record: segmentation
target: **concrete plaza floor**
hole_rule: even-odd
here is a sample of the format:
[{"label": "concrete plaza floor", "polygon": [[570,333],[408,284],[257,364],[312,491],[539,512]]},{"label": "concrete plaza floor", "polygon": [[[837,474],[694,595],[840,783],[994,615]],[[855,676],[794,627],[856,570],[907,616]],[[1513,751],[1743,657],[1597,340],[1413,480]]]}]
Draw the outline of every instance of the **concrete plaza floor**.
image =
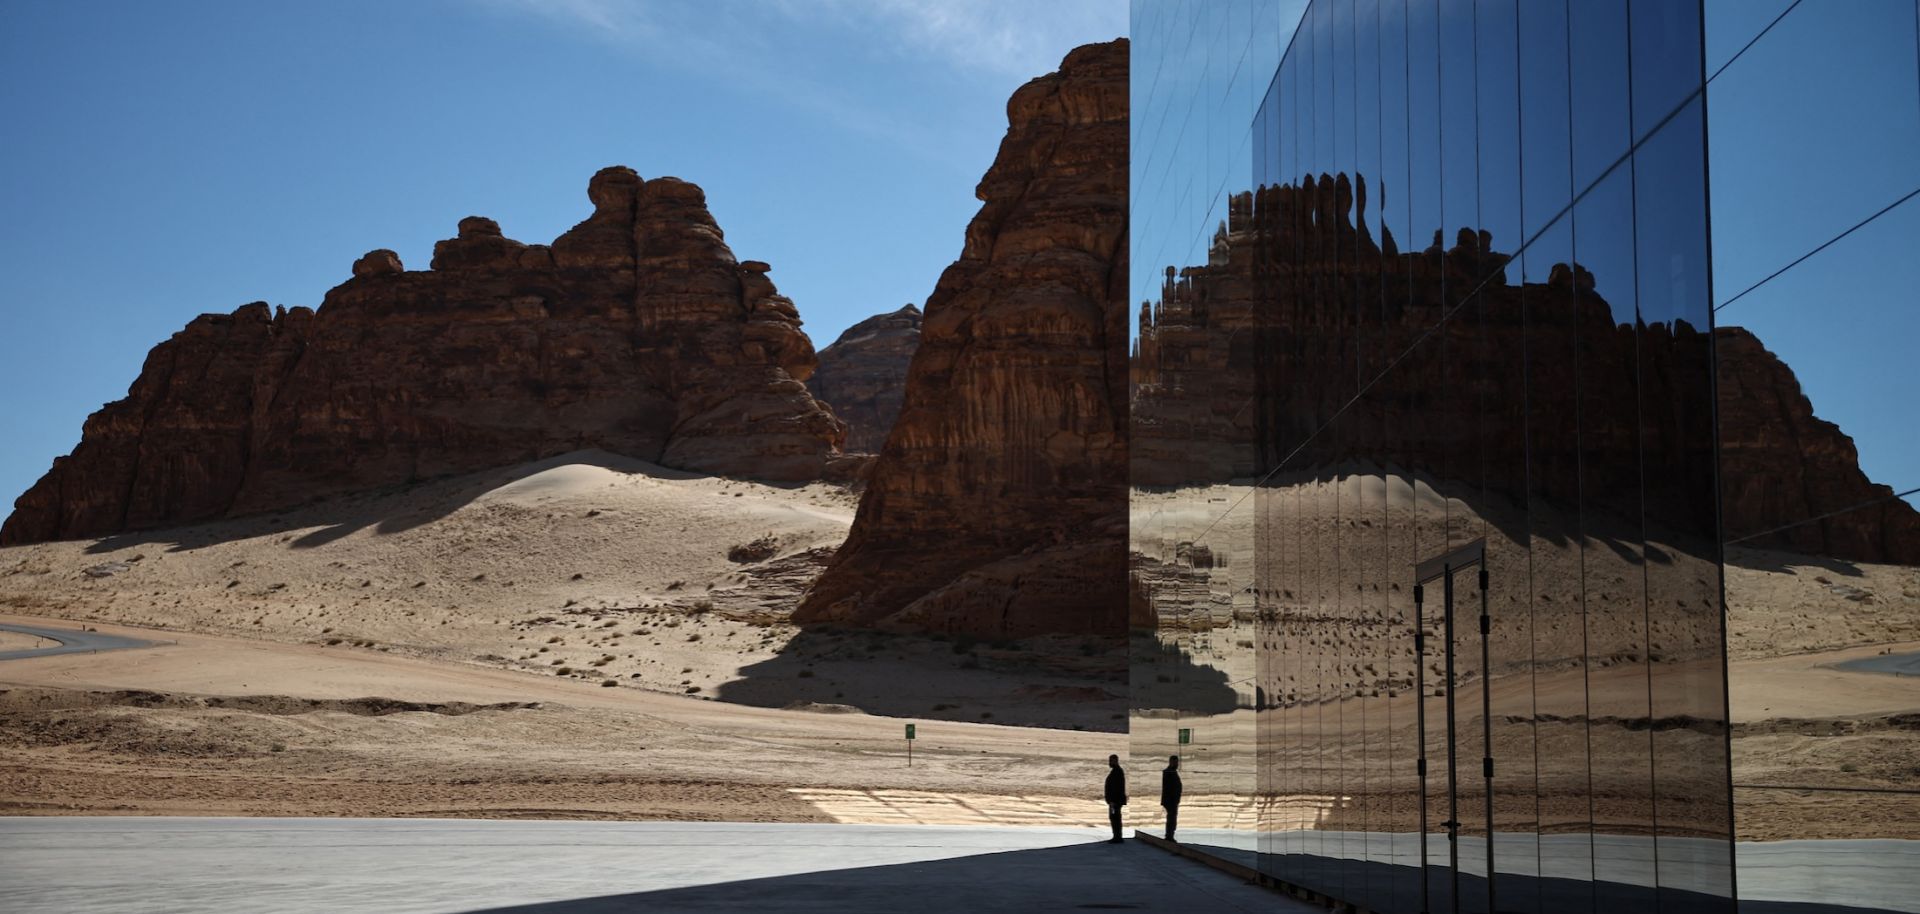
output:
[{"label": "concrete plaza floor", "polygon": [[1101,843],[1104,833],[1086,829],[1016,827],[365,819],[50,817],[0,819],[0,897],[9,912],[422,912],[514,912],[552,914],[640,911],[915,911],[1070,911],[1079,910],[1308,912],[1316,909],[1132,840],[1119,846]]}]

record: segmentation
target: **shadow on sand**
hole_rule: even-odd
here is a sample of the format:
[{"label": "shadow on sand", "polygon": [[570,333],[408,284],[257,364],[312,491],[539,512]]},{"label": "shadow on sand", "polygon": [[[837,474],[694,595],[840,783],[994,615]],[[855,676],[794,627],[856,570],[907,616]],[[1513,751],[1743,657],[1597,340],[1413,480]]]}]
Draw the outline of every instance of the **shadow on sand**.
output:
[{"label": "shadow on sand", "polygon": [[[1166,880],[1162,866],[1200,867],[1196,864],[1164,858],[1163,852],[1132,842],[1121,846],[1092,842],[1059,847],[970,855],[941,860],[811,872],[775,877],[485,909],[488,914],[599,914],[603,912],[754,911],[840,912],[1049,911],[1102,910],[1191,911],[1199,898],[1188,880]],[[1152,859],[1160,867],[1141,866]],[[1252,910],[1236,906],[1225,910]]]},{"label": "shadow on sand", "polygon": [[583,450],[509,467],[433,479],[322,499],[296,508],[218,520],[190,526],[128,532],[107,537],[86,548],[89,554],[103,554],[138,546],[165,546],[168,552],[185,552],[214,545],[295,530],[308,531],[287,543],[293,549],[321,547],[367,528],[381,535],[400,533],[445,518],[484,495],[563,467],[581,466],[658,479],[683,480],[706,478],[706,474],[682,471],[598,450]]},{"label": "shadow on sand", "polygon": [[1009,725],[1116,731],[1125,729],[1125,684],[1119,639],[1087,639],[1044,647],[820,627],[800,630],[774,657],[741,668],[739,678],[718,686],[713,695],[720,700],[750,706]]},{"label": "shadow on sand", "polygon": [[[480,909],[468,914],[607,914],[611,912],[750,911],[841,912],[1052,911],[1107,910],[1158,911],[1316,911],[1324,909],[1268,891],[1233,886],[1233,878],[1133,840],[1119,847],[1101,842],[956,857],[940,860],[811,872],[783,876]],[[1514,874],[1502,879],[1506,910],[1651,910],[1655,899],[1667,910],[1731,911],[1729,899],[1689,891]],[[1382,911],[1419,911],[1419,868],[1358,861],[1275,854],[1266,864],[1314,876],[1319,881],[1361,890]],[[1877,909],[1818,903],[1749,900],[1738,903],[1741,914],[1876,914]],[[1255,855],[1238,848],[1191,846],[1251,867],[1259,865]],[[1429,910],[1447,910],[1443,879],[1433,878]],[[1485,893],[1483,880],[1463,876],[1463,894]]]}]

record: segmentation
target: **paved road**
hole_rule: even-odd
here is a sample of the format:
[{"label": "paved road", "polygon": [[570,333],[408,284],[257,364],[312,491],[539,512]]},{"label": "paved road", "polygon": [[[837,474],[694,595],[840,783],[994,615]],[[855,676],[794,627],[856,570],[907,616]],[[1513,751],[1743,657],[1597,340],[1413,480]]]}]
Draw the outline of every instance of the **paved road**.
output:
[{"label": "paved road", "polygon": [[0,819],[0,881],[8,912],[342,912],[494,912],[498,914],[580,914],[689,911],[952,912],[1110,909],[1304,914],[1321,911],[1144,844],[1107,845],[1093,829],[1014,827],[352,819],[269,819],[61,817]]},{"label": "paved road", "polygon": [[75,629],[39,627],[7,623],[0,625],[1,630],[31,635],[59,642],[54,645],[35,649],[0,651],[0,661],[65,654],[87,653],[144,647],[153,643],[148,641]]}]

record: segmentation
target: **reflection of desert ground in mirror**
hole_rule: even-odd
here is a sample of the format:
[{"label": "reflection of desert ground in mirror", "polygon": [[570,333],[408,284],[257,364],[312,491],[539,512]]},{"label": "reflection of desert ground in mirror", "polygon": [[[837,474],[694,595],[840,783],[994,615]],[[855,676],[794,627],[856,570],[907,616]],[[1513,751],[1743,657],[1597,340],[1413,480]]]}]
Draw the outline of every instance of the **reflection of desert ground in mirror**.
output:
[{"label": "reflection of desert ground in mirror", "polygon": [[[300,510],[169,531],[0,549],[0,621],[41,627],[82,626],[167,643],[144,649],[0,661],[0,810],[16,814],[410,815],[931,822],[1103,821],[1096,793],[1107,755],[1124,747],[1123,656],[1070,638],[986,642],[794,628],[784,617],[852,519],[854,494],[834,485],[777,486],[687,474],[591,451],[522,467],[320,503]],[[914,766],[906,767],[902,718],[918,721]]]},{"label": "reflection of desert ground in mirror", "polygon": [[[1553,535],[1566,521],[1537,503],[1532,517],[1499,499],[1486,517],[1460,498],[1367,472],[1338,479],[1277,480],[1251,498],[1245,485],[1134,492],[1135,575],[1151,589],[1157,632],[1135,632],[1135,766],[1181,752],[1191,804],[1181,827],[1411,832],[1418,830],[1410,595],[1411,563],[1445,547],[1392,542],[1375,530],[1414,531],[1422,543],[1488,542],[1491,677],[1479,669],[1477,635],[1461,642],[1459,704],[1464,808],[1480,810],[1480,687],[1490,682],[1495,758],[1510,761],[1495,779],[1495,826],[1521,832],[1585,831],[1590,797],[1597,832],[1711,835],[1724,809],[1724,783],[1716,772],[1719,626],[1715,566],[1651,535],[1651,543]],[[1920,797],[1883,791],[1920,787],[1920,678],[1835,668],[1848,659],[1920,651],[1920,569],[1734,549],[1725,573],[1733,763],[1740,839],[1919,837]],[[1255,517],[1265,511],[1265,552],[1290,550],[1299,564],[1261,585],[1254,564]],[[1428,626],[1428,726],[1443,718],[1437,628]],[[1255,610],[1254,590],[1265,585],[1274,610]],[[1256,784],[1266,784],[1268,812],[1255,812]],[[1268,752],[1256,754],[1255,727],[1265,728]],[[1535,611],[1502,621],[1502,604]],[[1182,726],[1195,732],[1184,752],[1175,740]],[[1270,708],[1258,719],[1250,708],[1262,696]],[[1402,583],[1378,589],[1392,567]],[[1652,617],[1640,610],[1642,579]],[[1850,788],[1813,795],[1806,787]],[[1652,778],[1657,808],[1646,800]]]}]

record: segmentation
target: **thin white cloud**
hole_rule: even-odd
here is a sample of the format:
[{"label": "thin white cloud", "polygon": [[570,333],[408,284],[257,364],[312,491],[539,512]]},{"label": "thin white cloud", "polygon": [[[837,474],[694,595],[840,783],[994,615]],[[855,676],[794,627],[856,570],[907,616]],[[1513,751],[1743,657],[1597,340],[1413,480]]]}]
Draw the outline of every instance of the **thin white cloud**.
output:
[{"label": "thin white cloud", "polygon": [[775,0],[787,16],[795,18],[832,14],[893,44],[902,53],[941,60],[958,70],[970,70],[1023,80],[1051,71],[1068,49],[1085,43],[1125,36],[1128,25],[1127,0],[822,0]]},{"label": "thin white cloud", "polygon": [[1079,44],[1110,39],[1126,33],[1126,0],[814,0],[708,0],[702,3],[667,0],[470,0],[495,11],[538,18],[633,53],[659,66],[709,73],[746,91],[769,94],[788,104],[812,110],[841,127],[967,173],[978,171],[979,162],[959,161],[927,122],[909,122],[843,87],[826,85],[781,62],[783,55],[818,53],[792,46],[801,29],[824,28],[846,34],[844,45],[881,60],[934,62],[948,69],[954,79],[981,83],[999,93],[1055,68],[1066,51]]}]

